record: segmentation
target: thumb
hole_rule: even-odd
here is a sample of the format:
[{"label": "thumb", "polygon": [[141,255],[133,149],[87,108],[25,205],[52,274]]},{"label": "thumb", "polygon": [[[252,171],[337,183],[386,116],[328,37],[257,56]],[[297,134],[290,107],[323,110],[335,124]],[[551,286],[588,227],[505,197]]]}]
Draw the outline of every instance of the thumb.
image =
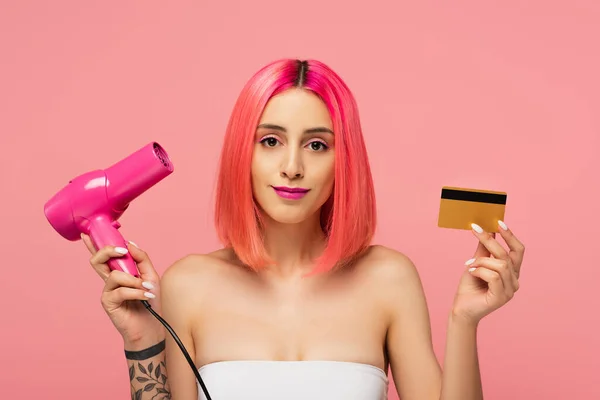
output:
[{"label": "thumb", "polygon": [[142,279],[157,283],[159,282],[159,277],[147,253],[140,248],[134,243],[129,240],[127,245],[131,256],[136,261],[139,272]]}]

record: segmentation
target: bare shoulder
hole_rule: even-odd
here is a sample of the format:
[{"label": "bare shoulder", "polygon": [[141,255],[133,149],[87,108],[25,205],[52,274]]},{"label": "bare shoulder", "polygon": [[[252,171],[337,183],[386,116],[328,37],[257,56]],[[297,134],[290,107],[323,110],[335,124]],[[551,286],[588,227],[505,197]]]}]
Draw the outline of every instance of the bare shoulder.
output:
[{"label": "bare shoulder", "polygon": [[176,279],[180,276],[182,276],[189,278],[191,274],[197,274],[206,273],[212,271],[219,266],[222,266],[232,262],[233,260],[231,253],[228,249],[220,249],[210,253],[200,254],[189,254],[177,260],[167,268],[163,275],[163,278]]},{"label": "bare shoulder", "polygon": [[368,282],[369,293],[381,306],[393,313],[404,305],[413,304],[424,301],[424,293],[420,277],[417,268],[413,262],[406,254],[388,247],[377,245],[373,245],[358,263],[357,269],[361,282]]},{"label": "bare shoulder", "polygon": [[408,256],[398,251],[382,246],[373,246],[365,257],[363,267],[374,280],[377,291],[371,290],[370,295],[378,300],[387,317],[387,330],[385,338],[386,351],[389,359],[393,378],[400,398],[430,399],[439,398],[441,383],[441,370],[433,348],[429,312],[425,295],[416,266]]},{"label": "bare shoulder", "polygon": [[381,245],[373,245],[368,251],[361,260],[358,267],[360,269],[372,279],[376,280],[384,288],[398,289],[400,287],[408,285],[420,284],[420,281],[417,269],[412,260],[405,254],[397,250]]},{"label": "bare shoulder", "polygon": [[208,294],[210,288],[225,281],[231,276],[241,269],[236,263],[235,258],[230,250],[226,249],[221,249],[210,253],[202,254],[189,254],[177,260],[166,269],[161,278],[161,292],[176,293],[179,298],[185,297],[189,299],[188,295],[197,297],[204,293]]}]

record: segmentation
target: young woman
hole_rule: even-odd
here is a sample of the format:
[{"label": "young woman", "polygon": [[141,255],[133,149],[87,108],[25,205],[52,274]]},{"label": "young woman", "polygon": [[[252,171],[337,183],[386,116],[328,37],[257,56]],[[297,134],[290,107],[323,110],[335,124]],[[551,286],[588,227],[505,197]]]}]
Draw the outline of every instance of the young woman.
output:
[{"label": "young woman", "polygon": [[[505,249],[492,235],[473,225],[477,246],[473,259],[468,261],[448,315],[447,343],[443,373],[433,351],[427,305],[417,270],[409,258],[396,250],[371,244],[376,219],[374,190],[357,107],[349,89],[335,72],[319,61],[279,60],[259,70],[243,89],[231,115],[222,152],[215,212],[216,229],[225,247],[210,254],[189,255],[178,260],[160,278],[146,253],[133,244],[126,249],[109,247],[96,250],[86,235],[82,237],[92,255],[90,263],[106,283],[102,295],[102,305],[122,336],[130,370],[132,398],[190,400],[205,399],[194,374],[174,339],[138,300],[146,300],[174,329],[198,368],[213,400],[247,399],[378,400],[387,398],[389,366],[401,400],[452,399],[482,399],[476,340],[479,320],[511,299],[516,291],[525,247],[501,220],[499,232],[509,249]],[[119,271],[110,271],[106,262],[129,251],[138,264],[140,279]]]}]

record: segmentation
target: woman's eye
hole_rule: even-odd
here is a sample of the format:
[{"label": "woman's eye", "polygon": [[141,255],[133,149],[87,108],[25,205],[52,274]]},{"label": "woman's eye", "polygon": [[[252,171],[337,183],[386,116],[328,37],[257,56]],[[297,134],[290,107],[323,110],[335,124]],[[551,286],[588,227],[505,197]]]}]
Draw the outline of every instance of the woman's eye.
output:
[{"label": "woman's eye", "polygon": [[262,140],[261,139],[261,143],[267,145],[268,147],[272,147],[276,146],[278,142],[277,139],[276,139],[272,137],[268,137]]},{"label": "woman's eye", "polygon": [[319,151],[323,150],[323,151],[327,149],[328,148],[327,145],[322,142],[318,141],[314,141],[309,144],[310,148],[315,151]]}]

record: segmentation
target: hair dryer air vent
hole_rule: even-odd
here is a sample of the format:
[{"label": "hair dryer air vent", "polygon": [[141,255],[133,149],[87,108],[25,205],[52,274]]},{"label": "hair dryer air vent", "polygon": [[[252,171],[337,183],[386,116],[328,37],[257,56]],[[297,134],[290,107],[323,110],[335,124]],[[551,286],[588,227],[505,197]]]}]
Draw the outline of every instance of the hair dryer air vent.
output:
[{"label": "hair dryer air vent", "polygon": [[167,153],[158,143],[154,142],[153,145],[154,152],[158,158],[167,169],[172,170],[173,166],[169,158]]}]

